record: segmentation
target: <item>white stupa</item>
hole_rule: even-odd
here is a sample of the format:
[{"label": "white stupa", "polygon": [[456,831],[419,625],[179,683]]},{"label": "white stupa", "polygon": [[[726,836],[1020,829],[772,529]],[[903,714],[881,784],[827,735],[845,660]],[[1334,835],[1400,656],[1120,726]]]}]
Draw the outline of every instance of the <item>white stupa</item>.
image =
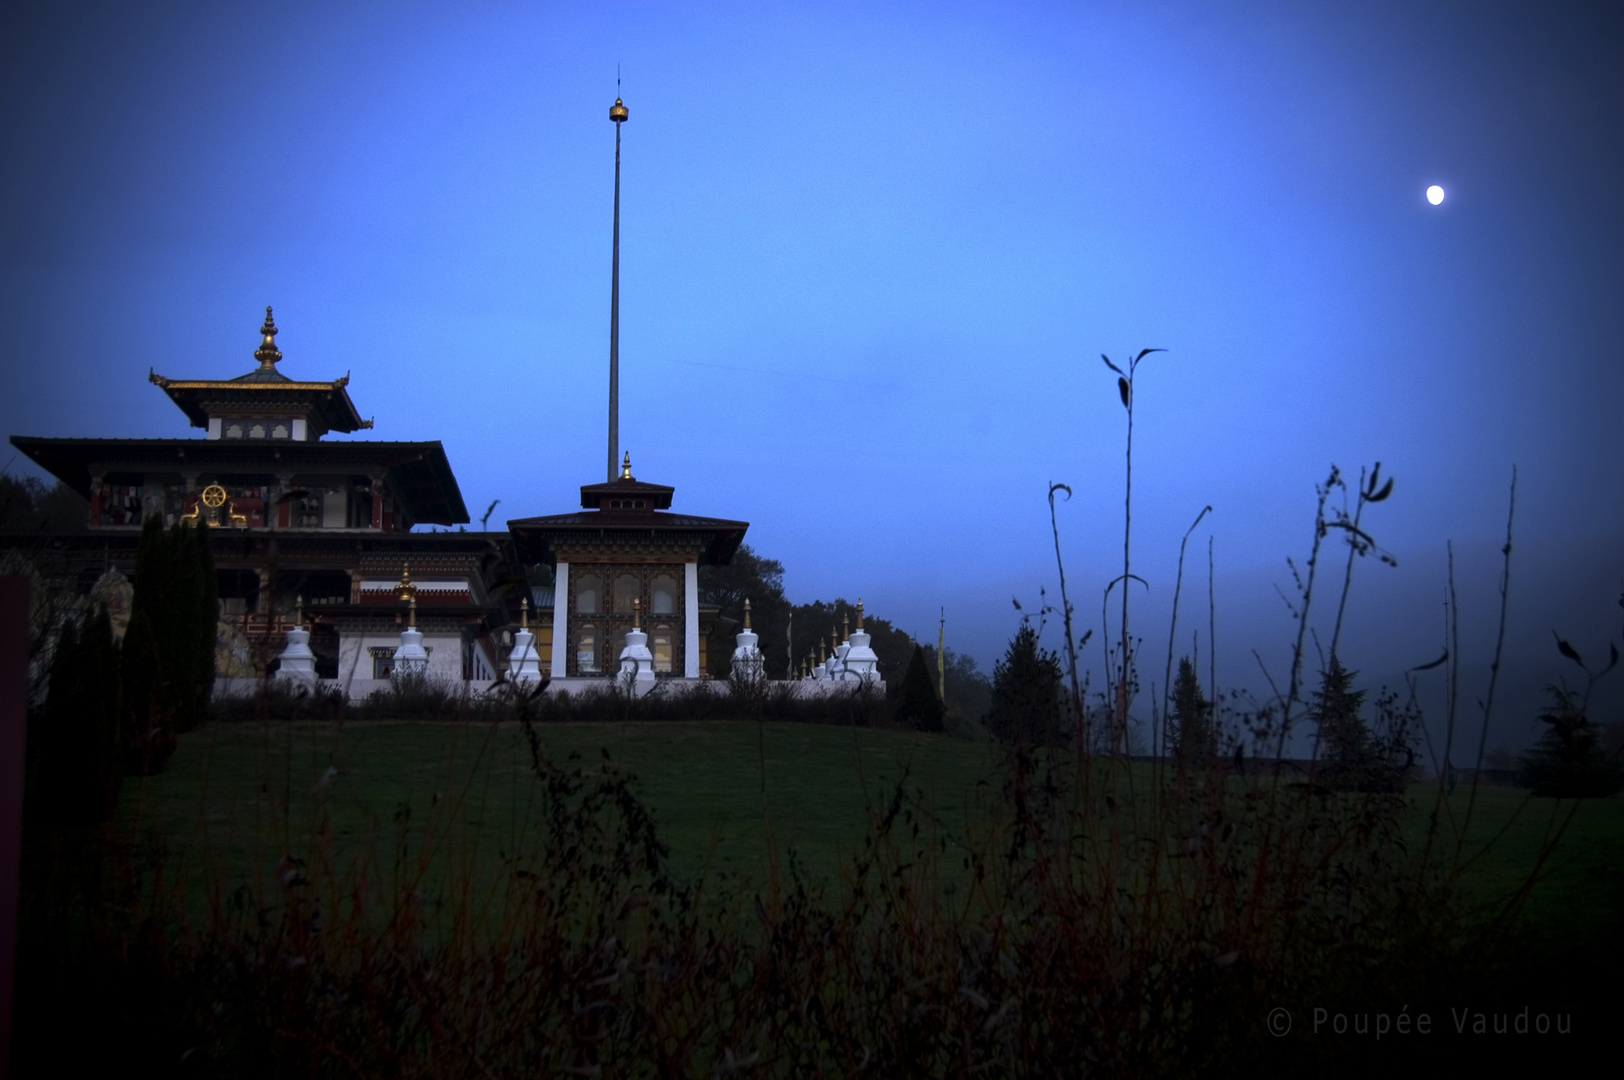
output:
[{"label": "white stupa", "polygon": [[746,598],[744,604],[744,619],[742,631],[736,635],[736,646],[732,657],[731,668],[734,678],[750,682],[760,682],[764,677],[764,661],[758,645],[759,637],[751,630],[750,615],[750,600]]},{"label": "white stupa", "polygon": [[303,626],[303,599],[301,595],[297,600],[294,626],[287,633],[285,648],[279,656],[277,679],[312,687],[318,678],[314,668],[314,656],[308,644],[310,634]]},{"label": "white stupa", "polygon": [[849,616],[842,616],[842,632],[845,639],[836,646],[835,651],[836,665],[833,672],[833,676],[836,681],[856,681],[856,676],[849,670],[847,662],[849,653],[852,647],[850,635],[850,621]]},{"label": "white stupa", "polygon": [[427,672],[429,657],[422,643],[423,635],[415,626],[415,600],[416,588],[410,581],[408,569],[403,568],[401,582],[397,589],[397,596],[408,602],[408,626],[400,633],[400,644],[393,654],[392,675],[397,676],[422,675]]},{"label": "white stupa", "polygon": [[639,602],[635,597],[633,601],[634,617],[634,628],[626,633],[625,644],[620,653],[620,667],[619,680],[636,696],[642,696],[652,689],[655,683],[652,654],[647,646],[647,634],[640,629]]},{"label": "white stupa", "polygon": [[850,680],[873,684],[877,687],[883,686],[878,674],[878,658],[870,646],[871,636],[863,630],[863,605],[860,598],[857,605],[857,629],[851,633],[843,660],[846,677]]},{"label": "white stupa", "polygon": [[528,627],[528,616],[529,598],[521,599],[521,626],[514,636],[514,643],[509,658],[509,680],[515,684],[531,685],[541,681],[538,652],[534,645],[535,637]]}]

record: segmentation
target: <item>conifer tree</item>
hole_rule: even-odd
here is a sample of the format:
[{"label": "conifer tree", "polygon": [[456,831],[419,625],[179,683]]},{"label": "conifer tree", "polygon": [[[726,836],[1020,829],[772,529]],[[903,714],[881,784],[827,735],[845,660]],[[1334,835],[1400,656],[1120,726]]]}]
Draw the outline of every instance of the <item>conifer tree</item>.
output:
[{"label": "conifer tree", "polygon": [[1036,631],[1024,624],[1012,640],[1003,660],[995,664],[990,707],[986,723],[990,732],[1003,741],[1025,746],[1037,744],[1058,745],[1061,739],[1060,729],[1061,671],[1057,654],[1038,647]]},{"label": "conifer tree", "polygon": [[1313,696],[1309,715],[1318,727],[1320,744],[1319,758],[1324,762],[1323,774],[1331,787],[1341,790],[1360,790],[1368,785],[1377,762],[1369,731],[1360,716],[1366,692],[1351,690],[1352,676],[1333,653],[1329,667],[1322,675],[1321,689]]},{"label": "conifer tree", "polygon": [[207,528],[177,525],[171,534],[173,572],[176,578],[174,625],[174,679],[177,693],[176,716],[178,731],[191,731],[206,718],[215,675],[215,649],[218,619],[218,585]]},{"label": "conifer tree", "polygon": [[894,720],[901,726],[925,732],[942,732],[944,708],[938,697],[920,647],[916,643],[901,685]]},{"label": "conifer tree", "polygon": [[1549,727],[1531,752],[1521,758],[1518,781],[1537,797],[1574,798],[1604,798],[1617,794],[1624,785],[1624,766],[1608,758],[1602,747],[1597,726],[1589,721],[1583,699],[1561,688],[1548,686],[1553,705],[1539,718]]},{"label": "conifer tree", "polygon": [[195,680],[195,664],[187,664],[198,636],[194,616],[199,607],[195,575],[177,573],[177,562],[182,553],[190,554],[190,543],[178,530],[166,535],[160,518],[154,515],[144,522],[138,548],[130,618],[121,655],[123,693],[122,726],[124,732],[126,772],[149,776],[161,770],[175,746],[177,715],[187,705],[185,688]]},{"label": "conifer tree", "polygon": [[1205,698],[1192,662],[1188,657],[1181,657],[1173,695],[1173,722],[1171,729],[1173,754],[1183,763],[1203,764],[1218,753],[1217,736],[1212,719],[1212,703]]},{"label": "conifer tree", "polygon": [[110,817],[116,803],[120,774],[118,655],[106,609],[100,609],[81,627],[66,626],[58,640],[52,663],[49,695],[41,722],[42,727],[38,776],[42,800],[54,819],[75,823],[102,821]]}]

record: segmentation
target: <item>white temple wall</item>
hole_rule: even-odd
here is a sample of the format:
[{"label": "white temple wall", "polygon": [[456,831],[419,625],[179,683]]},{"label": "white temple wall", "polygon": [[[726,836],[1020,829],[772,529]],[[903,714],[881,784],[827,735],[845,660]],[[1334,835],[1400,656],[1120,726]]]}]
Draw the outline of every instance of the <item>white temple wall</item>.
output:
[{"label": "white temple wall", "polygon": [[[393,650],[400,645],[400,634],[387,633],[343,634],[340,638],[338,677],[339,683],[374,679],[373,648]],[[462,683],[462,640],[460,632],[447,634],[423,631],[423,646],[430,656],[426,675],[433,680]]]}]

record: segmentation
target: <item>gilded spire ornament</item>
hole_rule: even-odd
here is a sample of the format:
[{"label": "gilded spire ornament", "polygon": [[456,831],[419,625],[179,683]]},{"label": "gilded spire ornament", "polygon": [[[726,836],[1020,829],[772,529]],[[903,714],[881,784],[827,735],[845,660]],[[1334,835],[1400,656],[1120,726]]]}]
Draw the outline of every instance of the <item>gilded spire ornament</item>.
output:
[{"label": "gilded spire ornament", "polygon": [[856,628],[858,632],[863,632],[864,627],[863,622],[863,602],[860,597],[857,603],[857,615]]},{"label": "gilded spire ornament", "polygon": [[415,629],[416,594],[417,590],[409,575],[409,567],[403,566],[401,578],[396,590],[397,598],[408,605],[408,629]]},{"label": "gilded spire ornament", "polygon": [[625,451],[619,479],[624,480],[632,480],[636,479],[632,475],[630,462],[629,451]]},{"label": "gilded spire ornament", "polygon": [[746,632],[751,630],[751,605],[748,596],[744,601],[744,623],[743,628]]},{"label": "gilded spire ornament", "polygon": [[264,340],[254,354],[262,370],[275,370],[274,365],[283,357],[275,343],[275,335],[279,332],[274,323],[271,306],[267,306],[265,320],[260,330]]}]

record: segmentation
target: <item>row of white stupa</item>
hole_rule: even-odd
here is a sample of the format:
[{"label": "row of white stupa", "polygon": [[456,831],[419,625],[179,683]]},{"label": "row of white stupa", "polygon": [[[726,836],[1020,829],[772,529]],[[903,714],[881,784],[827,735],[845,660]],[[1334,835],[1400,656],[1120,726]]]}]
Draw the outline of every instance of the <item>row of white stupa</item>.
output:
[{"label": "row of white stupa", "polygon": [[[860,600],[857,607],[857,626],[842,643],[831,633],[835,646],[822,662],[808,667],[802,682],[871,684],[877,688],[884,687],[878,673],[878,658],[870,646],[871,636],[863,630],[863,608]],[[620,655],[619,679],[639,697],[653,688],[656,680],[646,632],[640,629],[638,607],[634,600],[634,628],[627,633]],[[541,681],[540,657],[528,621],[529,601],[521,601],[521,628],[515,633],[508,669],[510,682],[531,686]],[[278,678],[309,684],[316,682],[313,654],[309,647],[309,631],[302,626],[302,602],[278,666]],[[765,680],[764,663],[758,636],[750,627],[750,602],[746,598],[743,630],[738,634],[731,662],[733,678],[749,683]],[[426,673],[429,657],[422,643],[423,635],[415,626],[415,596],[410,596],[408,621],[393,656],[393,673],[403,676]]]}]

